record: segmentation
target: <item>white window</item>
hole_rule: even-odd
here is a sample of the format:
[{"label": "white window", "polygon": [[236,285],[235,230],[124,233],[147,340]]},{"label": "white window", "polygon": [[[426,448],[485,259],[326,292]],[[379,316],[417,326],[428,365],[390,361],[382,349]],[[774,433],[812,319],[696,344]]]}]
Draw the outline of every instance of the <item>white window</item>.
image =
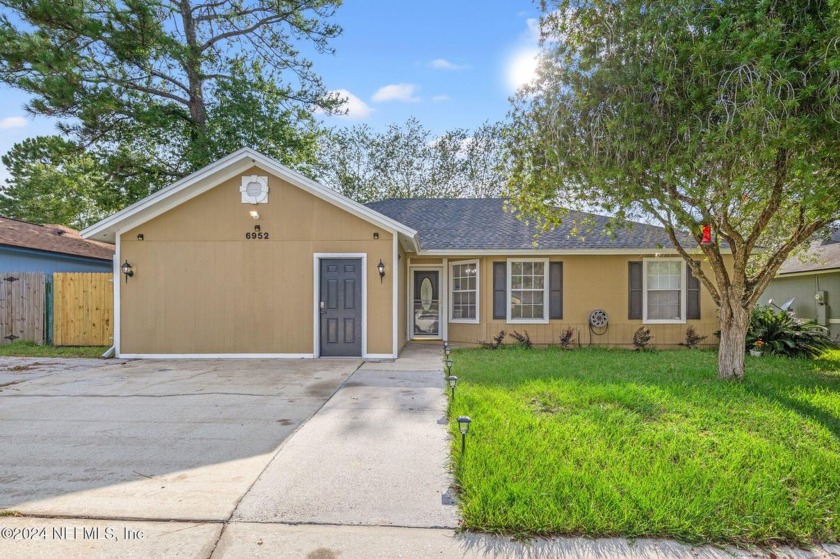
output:
[{"label": "white window", "polygon": [[646,323],[685,323],[686,291],[686,274],[684,260],[670,258],[668,259],[652,259],[644,261],[643,286],[643,318]]},{"label": "white window", "polygon": [[450,307],[450,322],[459,323],[478,323],[479,319],[478,304],[478,296],[479,268],[477,260],[450,263],[450,284],[451,288]]},{"label": "white window", "polygon": [[516,260],[508,260],[508,305],[507,322],[512,323],[548,323],[549,282],[548,279],[549,267],[547,259],[518,259]]}]

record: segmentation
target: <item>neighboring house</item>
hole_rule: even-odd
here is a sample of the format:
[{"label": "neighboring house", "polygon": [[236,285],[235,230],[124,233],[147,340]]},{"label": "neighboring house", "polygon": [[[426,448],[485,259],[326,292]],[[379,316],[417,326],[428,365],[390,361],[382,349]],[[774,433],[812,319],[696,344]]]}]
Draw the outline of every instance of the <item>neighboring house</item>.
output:
[{"label": "neighboring house", "polygon": [[503,330],[527,331],[535,343],[557,343],[559,335],[570,326],[581,343],[630,345],[635,329],[649,323],[656,345],[673,345],[683,340],[688,325],[710,338],[719,327],[714,303],[675,253],[662,229],[637,223],[613,239],[599,232],[607,219],[591,215],[596,231],[584,239],[570,236],[569,225],[544,235],[535,249],[533,227],[504,212],[502,199],[388,200],[363,206],[251,150],[243,148],[81,232],[87,238],[116,243],[118,260],[130,275],[115,271],[115,339],[118,356],[214,357],[294,357],[353,356],[371,359],[396,357],[408,339],[445,340],[473,345]]},{"label": "neighboring house", "polygon": [[61,225],[41,225],[8,218],[0,217],[0,273],[11,272],[43,272],[50,274],[57,272],[113,272],[113,263],[114,245],[110,243],[84,239],[76,230]]},{"label": "neighboring house", "polygon": [[791,308],[799,317],[813,320],[829,329],[832,337],[840,337],[840,230],[836,230],[826,241],[813,244],[804,255],[791,257],[785,262],[760,299],[760,303],[767,305],[771,299],[775,305],[780,306],[794,298]]}]

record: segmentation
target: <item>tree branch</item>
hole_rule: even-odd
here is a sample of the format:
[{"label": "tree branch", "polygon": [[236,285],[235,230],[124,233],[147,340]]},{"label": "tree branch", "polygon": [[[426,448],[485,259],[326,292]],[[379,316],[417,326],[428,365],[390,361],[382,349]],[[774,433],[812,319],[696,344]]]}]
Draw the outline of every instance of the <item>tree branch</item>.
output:
[{"label": "tree branch", "polygon": [[242,29],[237,29],[227,32],[221,34],[211,38],[198,48],[200,52],[204,52],[219,42],[234,37],[249,34],[258,29],[264,26],[284,21],[290,14],[268,16],[257,21],[252,25]]},{"label": "tree branch", "polygon": [[833,221],[832,219],[824,219],[822,220],[816,220],[810,223],[802,225],[798,229],[771,257],[758,275],[749,282],[750,292],[746,302],[751,306],[755,304],[769,284],[775,277],[778,270],[793,250],[811,237],[815,232],[824,227]]}]

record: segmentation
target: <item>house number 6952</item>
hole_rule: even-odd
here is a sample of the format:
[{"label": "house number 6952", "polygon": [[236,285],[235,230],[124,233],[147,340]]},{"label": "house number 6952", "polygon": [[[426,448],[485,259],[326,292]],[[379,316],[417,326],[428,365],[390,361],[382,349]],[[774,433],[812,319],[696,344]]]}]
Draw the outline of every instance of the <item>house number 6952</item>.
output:
[{"label": "house number 6952", "polygon": [[269,240],[269,232],[246,232],[245,238],[249,240]]}]

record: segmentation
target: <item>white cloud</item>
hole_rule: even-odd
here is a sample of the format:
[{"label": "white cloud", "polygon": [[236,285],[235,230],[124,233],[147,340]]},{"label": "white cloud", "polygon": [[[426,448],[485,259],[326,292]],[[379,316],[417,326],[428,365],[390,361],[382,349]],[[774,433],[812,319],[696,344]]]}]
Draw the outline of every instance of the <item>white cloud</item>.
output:
[{"label": "white cloud", "polygon": [[429,66],[434,69],[439,70],[444,70],[453,71],[462,70],[466,68],[466,66],[453,63],[447,60],[442,58],[438,58],[429,62]]},{"label": "white cloud", "polygon": [[7,117],[0,120],[0,129],[4,129],[23,128],[27,126],[28,122],[26,118],[21,116],[14,116],[10,117]]},{"label": "white cloud", "polygon": [[447,95],[436,95],[432,97],[432,101],[437,102],[444,102],[450,100],[450,97]]},{"label": "white cloud", "polygon": [[404,102],[416,102],[421,101],[419,97],[415,96],[417,86],[413,84],[403,83],[398,84],[390,84],[382,87],[373,94],[372,99],[375,102],[397,101]]},{"label": "white cloud", "polygon": [[367,118],[371,113],[374,110],[361,99],[345,89],[339,89],[328,92],[331,96],[341,98],[345,100],[342,109],[346,110],[346,114],[337,116],[340,118],[358,120]]},{"label": "white cloud", "polygon": [[527,30],[526,35],[528,40],[536,44],[540,39],[541,31],[540,26],[540,22],[538,18],[528,18],[526,20]]}]

